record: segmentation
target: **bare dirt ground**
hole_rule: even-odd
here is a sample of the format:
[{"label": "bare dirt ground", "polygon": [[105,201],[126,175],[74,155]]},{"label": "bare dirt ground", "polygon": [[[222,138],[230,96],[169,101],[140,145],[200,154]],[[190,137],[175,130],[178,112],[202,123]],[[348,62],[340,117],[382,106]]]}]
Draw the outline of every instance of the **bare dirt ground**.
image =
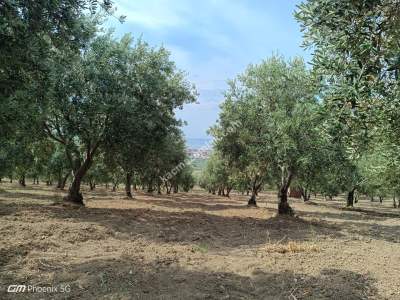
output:
[{"label": "bare dirt ground", "polygon": [[[138,192],[134,200],[127,200],[121,191],[114,193],[101,187],[93,192],[85,191],[86,208],[66,208],[59,204],[62,193],[50,187],[32,185],[22,189],[16,185],[1,183],[0,188],[0,299],[303,299],[400,299],[400,209],[390,208],[391,201],[383,204],[360,201],[357,205],[359,211],[342,210],[343,202],[314,199],[307,204],[297,199],[290,199],[298,218],[276,217],[276,196],[272,193],[264,193],[259,198],[259,208],[246,208],[246,196],[234,195],[230,198],[209,195],[201,191],[171,195],[150,195]],[[10,284],[22,284],[38,287],[53,287],[58,291],[13,293],[5,292]]]}]

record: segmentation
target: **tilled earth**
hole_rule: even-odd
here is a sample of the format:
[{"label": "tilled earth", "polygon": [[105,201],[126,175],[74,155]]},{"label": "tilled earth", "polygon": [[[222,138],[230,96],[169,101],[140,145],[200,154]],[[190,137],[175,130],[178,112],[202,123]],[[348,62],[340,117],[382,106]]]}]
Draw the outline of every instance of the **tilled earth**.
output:
[{"label": "tilled earth", "polygon": [[[381,204],[360,199],[355,210],[344,210],[342,200],[328,201],[313,198],[307,205],[298,199],[290,199],[298,217],[276,217],[276,197],[273,192],[259,195],[258,208],[246,208],[247,196],[233,195],[229,198],[210,195],[201,191],[168,195],[150,195],[136,191],[134,200],[126,199],[121,191],[111,192],[102,187],[93,192],[85,191],[86,208],[65,207],[59,203],[63,193],[51,187],[33,186],[21,188],[16,185],[1,183],[0,188],[0,299],[391,299],[400,299],[400,209],[391,208],[390,200]],[[26,285],[26,292],[12,293],[6,292],[10,285]]]}]

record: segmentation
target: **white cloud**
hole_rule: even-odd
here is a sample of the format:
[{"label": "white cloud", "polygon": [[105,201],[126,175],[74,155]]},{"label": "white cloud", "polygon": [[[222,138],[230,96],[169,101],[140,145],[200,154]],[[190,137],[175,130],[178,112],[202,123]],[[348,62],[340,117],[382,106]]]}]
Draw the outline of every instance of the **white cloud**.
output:
[{"label": "white cloud", "polygon": [[135,23],[150,29],[165,29],[173,27],[182,26],[186,23],[183,12],[179,5],[175,5],[182,1],[173,1],[173,2],[165,0],[147,0],[143,1],[137,0],[134,1],[130,0],[117,0],[116,5],[118,13],[126,16],[126,22]]},{"label": "white cloud", "polygon": [[[212,46],[227,50],[234,46],[235,37],[227,34],[226,29],[230,30],[234,29],[238,34],[243,35],[247,29],[254,24],[258,24],[263,20],[265,16],[245,5],[242,1],[214,0],[193,1],[183,0],[116,0],[116,5],[118,13],[126,16],[126,22],[135,24],[151,30],[162,31],[166,31],[176,28],[190,30],[191,34],[204,40]],[[224,23],[224,28],[220,26]]]},{"label": "white cloud", "polygon": [[125,32],[130,31],[139,36],[143,34],[144,39],[153,45],[164,45],[171,53],[171,59],[175,61],[177,66],[188,73],[187,78],[195,84],[199,93],[199,104],[192,104],[186,105],[183,111],[176,112],[179,116],[188,121],[190,125],[184,130],[192,133],[191,136],[199,136],[214,122],[218,114],[218,106],[223,99],[223,92],[227,87],[226,80],[234,78],[238,74],[244,71],[248,63],[257,63],[279,48],[286,57],[303,51],[298,47],[301,37],[295,21],[291,15],[296,3],[301,0],[278,1],[228,0],[114,0],[118,9],[117,14],[127,15],[126,22],[118,30]]}]

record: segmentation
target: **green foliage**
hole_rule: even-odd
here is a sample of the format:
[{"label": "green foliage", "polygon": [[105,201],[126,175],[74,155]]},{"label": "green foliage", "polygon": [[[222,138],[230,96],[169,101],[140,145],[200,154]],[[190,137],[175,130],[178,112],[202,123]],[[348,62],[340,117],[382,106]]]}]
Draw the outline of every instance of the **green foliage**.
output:
[{"label": "green foliage", "polygon": [[196,99],[196,91],[170,58],[169,52],[164,47],[154,48],[140,40],[134,41],[129,34],[118,40],[110,33],[100,32],[101,14],[115,16],[111,2],[91,0],[19,1],[6,0],[1,3],[0,47],[0,177],[17,176],[21,184],[25,184],[25,177],[43,178],[49,183],[56,179],[60,188],[72,173],[68,200],[82,203],[80,184],[87,181],[93,189],[96,184],[112,182],[114,188],[123,181],[129,196],[131,184],[161,193],[163,189],[167,192],[189,191],[195,184],[194,172],[200,173],[199,184],[210,192],[229,196],[230,191],[251,192],[251,200],[255,205],[255,196],[266,185],[278,187],[279,213],[291,213],[286,197],[289,185],[300,187],[306,200],[311,191],[331,196],[346,192],[352,195],[355,189],[371,196],[395,195],[400,192],[400,182],[397,175],[400,171],[400,80],[400,7],[397,0],[368,1],[308,0],[299,5],[295,16],[302,26],[305,47],[313,49],[312,70],[308,69],[302,59],[297,58],[287,61],[277,54],[256,65],[250,65],[245,72],[229,83],[218,122],[210,131],[214,138],[214,152],[206,162],[189,163],[182,133],[179,128],[182,124],[175,116],[175,110]]},{"label": "green foliage", "polygon": [[[347,188],[351,186],[356,187],[369,194],[385,193],[389,190],[397,190],[398,183],[392,179],[396,168],[397,156],[396,151],[400,142],[399,134],[399,99],[400,45],[397,41],[400,37],[400,7],[397,0],[368,1],[309,0],[299,4],[295,17],[300,22],[304,36],[304,46],[313,50],[313,71],[321,80],[323,84],[321,93],[325,109],[330,115],[330,126],[335,129],[334,134],[346,148],[346,154],[341,156],[333,170],[342,165],[340,173],[332,172],[334,180],[327,178],[322,181],[328,191],[333,186],[327,183],[334,181],[348,181]],[[389,168],[387,161],[393,162]]]},{"label": "green foliage", "polygon": [[[58,0],[50,2],[8,1],[0,4],[2,16],[0,35],[3,42],[0,47],[1,60],[0,75],[2,110],[0,114],[1,135],[0,176],[15,174],[24,178],[27,174],[37,180],[39,176],[46,178],[47,183],[57,178],[59,186],[72,170],[73,176],[67,199],[82,204],[80,185],[83,179],[91,184],[112,181],[115,186],[125,177],[137,183],[139,179],[160,183],[160,175],[186,159],[184,144],[178,128],[181,124],[175,117],[175,110],[181,108],[183,104],[194,101],[197,96],[193,86],[185,79],[185,74],[177,68],[164,47],[153,48],[141,40],[134,42],[128,34],[118,41],[109,33],[100,33],[98,26],[101,20],[98,11],[113,16],[111,1],[90,1]],[[183,168],[174,180],[187,191],[194,185],[190,168]]]},{"label": "green foliage", "polygon": [[320,133],[318,126],[320,120],[317,113],[318,105],[316,99],[316,86],[313,79],[302,60],[297,58],[287,62],[280,56],[273,56],[260,64],[249,66],[245,73],[230,83],[230,87],[226,94],[226,99],[222,106],[219,123],[211,131],[216,138],[215,146],[234,171],[239,182],[247,181],[255,195],[265,182],[273,183],[287,190],[293,177],[299,175],[306,164],[313,160],[319,145]]},{"label": "green foliage", "polygon": [[[107,156],[115,161],[126,173],[151,173],[153,177],[157,178],[185,159],[184,143],[177,127],[181,124],[174,116],[174,109],[182,106],[184,103],[194,101],[195,97],[195,92],[192,86],[185,80],[182,72],[177,70],[173,62],[169,60],[169,54],[164,48],[156,49],[151,48],[145,43],[138,41],[133,48],[128,51],[127,59],[124,63],[126,80],[124,94],[128,98],[113,109],[113,114],[110,120],[110,126],[106,132],[104,147]],[[122,40],[131,43],[130,36],[125,36]],[[148,171],[149,168],[154,168],[153,172]]]},{"label": "green foliage", "polygon": [[398,111],[399,105],[398,96],[400,62],[398,41],[400,37],[400,7],[397,0],[368,1],[310,0],[300,4],[295,16],[301,24],[304,35],[304,45],[314,50],[312,62],[316,74],[321,77],[324,83],[324,103],[342,124],[346,130],[345,136],[357,151],[362,151],[371,139],[375,132],[375,126],[386,126],[393,118],[388,116],[389,112]]},{"label": "green foliage", "polygon": [[362,183],[360,186],[360,191],[371,197],[376,196],[382,197],[400,193],[400,183],[398,175],[400,170],[400,165],[399,146],[395,144],[391,143],[386,140],[375,141],[375,147],[370,149],[364,153],[359,162],[358,166],[362,179]]},{"label": "green foliage", "polygon": [[232,171],[229,167],[227,161],[223,159],[223,158],[219,152],[214,151],[208,160],[205,169],[204,169],[199,182],[200,186],[207,190],[211,193],[215,194],[217,191],[219,195],[225,195],[225,190],[228,196],[230,191],[233,187],[233,181],[231,175]]},{"label": "green foliage", "polygon": [[185,192],[193,188],[195,181],[192,172],[192,168],[188,162],[184,140],[181,131],[176,129],[176,130],[171,131],[159,142],[158,146],[154,148],[146,154],[145,159],[146,163],[142,170],[145,180],[149,186],[154,185],[160,193],[161,186],[164,185],[167,193],[174,192],[178,192],[180,186]]},{"label": "green foliage", "polygon": [[61,52],[78,53],[87,40],[95,33],[95,24],[84,15],[90,11],[94,14],[97,10],[92,4],[99,1],[91,0],[85,1],[77,0],[33,1],[18,1],[4,0],[0,5],[0,60],[0,100],[2,107],[0,114],[0,138],[11,136],[19,129],[32,130],[38,121],[38,111],[33,103],[46,101],[45,95],[48,91],[48,82],[51,78],[52,61],[55,53]]},{"label": "green foliage", "polygon": [[[174,109],[195,99],[194,89],[185,81],[182,73],[176,70],[174,63],[170,61],[168,52],[164,48],[154,49],[140,41],[132,46],[132,39],[127,35],[119,41],[114,40],[109,33],[94,38],[83,52],[66,66],[61,58],[54,69],[54,94],[42,109],[46,112],[44,119],[44,128],[49,137],[64,145],[71,167],[76,175],[83,177],[91,165],[98,151],[102,151],[127,173],[133,172],[140,168],[149,167],[150,163],[157,160],[154,167],[157,173],[161,172],[160,166],[162,161],[160,157],[144,160],[147,155],[161,152],[163,148],[157,149],[163,138],[180,123],[174,117]],[[143,166],[144,161],[147,165]]]}]

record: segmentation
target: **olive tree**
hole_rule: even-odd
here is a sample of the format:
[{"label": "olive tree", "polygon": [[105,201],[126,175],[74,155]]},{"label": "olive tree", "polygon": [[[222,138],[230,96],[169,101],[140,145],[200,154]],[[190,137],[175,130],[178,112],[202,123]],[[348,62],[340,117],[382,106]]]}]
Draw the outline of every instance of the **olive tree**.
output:
[{"label": "olive tree", "polygon": [[[319,153],[318,148],[322,133],[319,127],[320,117],[317,113],[316,84],[301,58],[296,58],[287,62],[281,56],[274,56],[256,65],[250,65],[246,71],[230,84],[225,103],[223,104],[219,122],[212,132],[217,136],[216,147],[234,164],[243,164],[241,168],[253,173],[253,180],[267,178],[278,187],[278,210],[279,214],[293,214],[288,202],[287,193],[293,179],[300,174],[307,161],[312,161]],[[235,130],[230,130],[229,125],[232,115],[234,120],[240,120],[240,126]]]},{"label": "olive tree", "polygon": [[[140,41],[133,45],[130,36],[125,36],[119,41],[115,40],[110,33],[94,37],[80,54],[67,64],[62,55],[56,61],[53,77],[53,83],[54,89],[48,105],[44,107],[45,115],[43,122],[44,130],[50,137],[64,146],[73,174],[72,182],[65,200],[78,204],[83,205],[83,198],[80,192],[80,186],[83,178],[91,166],[96,156],[107,144],[107,139],[112,135],[124,135],[124,130],[117,130],[121,114],[121,108],[139,107],[143,106],[157,113],[147,115],[133,115],[131,119],[122,118],[122,121],[130,122],[121,127],[140,125],[160,127],[169,125],[162,122],[166,119],[157,120],[158,116],[167,116],[173,119],[174,109],[193,98],[192,86],[185,81],[182,73],[176,70],[174,63],[170,61],[168,52],[164,48],[154,49]],[[134,139],[124,141],[128,143],[134,143]]]}]

